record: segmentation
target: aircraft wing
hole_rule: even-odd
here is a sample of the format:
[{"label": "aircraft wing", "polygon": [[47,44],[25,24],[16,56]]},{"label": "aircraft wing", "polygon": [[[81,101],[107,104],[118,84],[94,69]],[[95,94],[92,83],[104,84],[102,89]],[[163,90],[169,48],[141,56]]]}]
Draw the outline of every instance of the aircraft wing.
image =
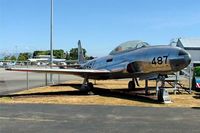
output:
[{"label": "aircraft wing", "polygon": [[86,75],[90,76],[91,75],[95,75],[108,74],[111,72],[108,70],[104,70],[106,69],[101,70],[87,69],[54,69],[56,68],[52,69],[46,68],[42,69],[34,68],[9,68],[5,70],[14,71],[30,72],[42,73],[46,73],[61,74],[68,74],[75,75],[83,77]]}]

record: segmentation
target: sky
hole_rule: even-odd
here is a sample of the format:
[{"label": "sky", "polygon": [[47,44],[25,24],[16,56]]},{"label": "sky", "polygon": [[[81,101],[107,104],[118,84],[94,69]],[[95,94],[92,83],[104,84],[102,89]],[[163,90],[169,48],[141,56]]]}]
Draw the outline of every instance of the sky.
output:
[{"label": "sky", "polygon": [[[200,7],[199,9],[200,1],[198,0],[54,0],[54,11],[53,44],[53,49],[61,49],[68,51],[72,48],[77,47],[78,40],[81,40],[83,47],[87,50],[87,54],[91,56],[95,56],[99,57],[107,54],[118,45],[121,43],[132,40],[143,40],[151,45],[160,44],[169,44],[172,38],[185,37],[200,37]],[[47,50],[51,47],[49,46],[50,30],[50,0],[0,0],[0,54],[3,55],[10,53],[31,51],[38,50]]]}]

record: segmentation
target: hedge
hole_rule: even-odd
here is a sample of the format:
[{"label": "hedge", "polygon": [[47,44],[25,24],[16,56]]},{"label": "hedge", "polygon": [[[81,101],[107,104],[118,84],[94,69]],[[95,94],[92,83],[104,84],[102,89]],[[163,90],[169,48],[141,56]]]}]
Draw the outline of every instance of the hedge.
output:
[{"label": "hedge", "polygon": [[196,76],[200,76],[200,66],[196,67],[194,69],[194,75]]}]

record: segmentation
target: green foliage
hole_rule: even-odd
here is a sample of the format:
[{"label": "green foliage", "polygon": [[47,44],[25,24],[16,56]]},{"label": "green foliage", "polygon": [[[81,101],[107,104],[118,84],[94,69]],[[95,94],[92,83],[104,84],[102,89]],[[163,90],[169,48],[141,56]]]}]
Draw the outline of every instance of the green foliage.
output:
[{"label": "green foliage", "polygon": [[10,60],[15,61],[18,59],[14,56],[12,56],[11,55]]},{"label": "green foliage", "polygon": [[[67,50],[65,54],[64,50],[61,49],[57,50],[53,50],[53,56],[55,56],[55,58],[60,59],[73,60],[77,60],[78,58],[78,48],[72,48],[68,53]],[[33,57],[35,57],[39,55],[50,55],[50,50],[45,50],[47,51],[34,51],[33,53]],[[84,48],[83,51],[84,57],[86,57],[86,59],[91,59],[94,57],[90,57],[86,56],[86,51]]]},{"label": "green foliage", "polygon": [[50,52],[48,51],[34,51],[33,53],[33,57],[35,57],[39,55],[50,55]]},{"label": "green foliage", "polygon": [[194,69],[194,75],[196,76],[200,76],[200,66],[196,67]]},{"label": "green foliage", "polygon": [[65,55],[64,50],[60,49],[61,50],[53,50],[53,55],[56,57],[54,58],[60,59],[64,59],[65,57]]},{"label": "green foliage", "polygon": [[4,60],[10,60],[10,56],[6,56],[5,55]]},{"label": "green foliage", "polygon": [[5,55],[4,60],[15,61],[16,61],[16,57],[14,56],[6,56]]},{"label": "green foliage", "polygon": [[[55,56],[55,58],[60,59],[64,59],[65,57],[65,55],[64,50],[60,49],[61,50],[53,50],[53,56]],[[33,57],[35,57],[39,55],[50,55],[50,50],[45,50],[47,51],[34,51],[33,53]]]},{"label": "green foliage", "polygon": [[[53,56],[57,59],[75,60],[79,59],[78,58],[78,48],[73,48],[68,52],[66,51],[65,53],[64,50],[60,49],[56,50],[53,50]],[[32,53],[31,55],[31,53],[24,52],[26,53],[20,53],[17,59],[15,56],[6,56],[5,55],[4,60],[9,60],[10,62],[10,60],[14,61],[18,60],[19,61],[27,61],[27,59],[31,58]],[[46,50],[44,51],[34,51],[33,54],[33,58],[40,55],[50,55],[50,50]],[[92,59],[95,57],[89,56],[86,55],[86,51],[83,47],[83,53],[86,60]]]},{"label": "green foliage", "polygon": [[[69,56],[70,58],[68,59],[73,60],[77,60],[78,58],[78,48],[72,48],[69,52]],[[86,55],[86,51],[87,50],[83,49],[83,54],[85,58]]]},{"label": "green foliage", "polygon": [[77,60],[78,56],[78,48],[72,48],[69,53],[70,59],[71,60]]},{"label": "green foliage", "polygon": [[32,56],[31,55],[30,53],[20,53],[18,59],[18,61],[25,61]]}]

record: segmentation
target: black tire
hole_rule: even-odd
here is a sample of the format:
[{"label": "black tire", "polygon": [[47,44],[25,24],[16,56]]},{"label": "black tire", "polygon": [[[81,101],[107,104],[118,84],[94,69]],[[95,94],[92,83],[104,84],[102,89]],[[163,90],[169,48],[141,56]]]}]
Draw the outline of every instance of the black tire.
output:
[{"label": "black tire", "polygon": [[133,90],[135,89],[135,82],[133,81],[129,81],[128,85],[128,89]]},{"label": "black tire", "polygon": [[88,85],[82,85],[80,90],[81,92],[85,92],[86,93],[90,91],[90,87],[89,89]]},{"label": "black tire", "polygon": [[90,82],[87,84],[90,90],[93,90],[94,86],[93,87],[93,83]]}]

